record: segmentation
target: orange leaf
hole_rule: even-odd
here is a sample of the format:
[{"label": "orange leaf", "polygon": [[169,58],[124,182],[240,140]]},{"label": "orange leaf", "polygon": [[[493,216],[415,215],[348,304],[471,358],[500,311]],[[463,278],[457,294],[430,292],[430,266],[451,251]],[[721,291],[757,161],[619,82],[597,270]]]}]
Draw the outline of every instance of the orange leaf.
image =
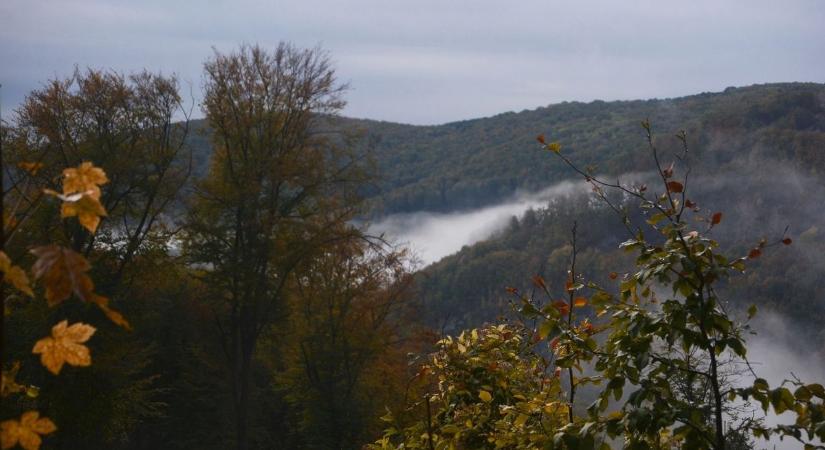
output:
[{"label": "orange leaf", "polygon": [[668,192],[679,193],[683,192],[683,185],[679,182],[675,181],[671,181],[666,184]]},{"label": "orange leaf", "polygon": [[3,449],[11,448],[18,444],[25,450],[38,450],[42,442],[40,435],[50,434],[58,429],[49,418],[40,418],[38,411],[29,411],[23,413],[19,421],[15,420],[7,420],[0,423],[0,442]]},{"label": "orange leaf", "polygon": [[63,194],[68,195],[74,193],[83,193],[97,200],[100,198],[100,190],[99,185],[105,184],[109,181],[104,171],[100,168],[96,167],[90,162],[83,162],[76,168],[68,168],[63,171],[64,178],[63,183]]},{"label": "orange leaf", "polygon": [[31,175],[36,175],[39,170],[43,167],[43,163],[35,162],[28,162],[24,161],[18,163],[17,166],[21,169],[27,172]]},{"label": "orange leaf", "polygon": [[722,218],[722,214],[721,212],[717,212],[713,214],[711,222],[712,225],[715,225],[720,223]]},{"label": "orange leaf", "polygon": [[10,284],[18,290],[31,297],[34,296],[29,280],[24,270],[19,267],[12,264],[10,259],[4,252],[0,251],[0,272],[2,272],[2,277],[0,281]]},{"label": "orange leaf", "polygon": [[88,195],[83,195],[76,201],[64,201],[61,210],[61,217],[65,218],[75,216],[77,216],[79,223],[91,233],[95,233],[100,221],[100,217],[107,215],[106,211],[98,199]]},{"label": "orange leaf", "polygon": [[578,297],[576,298],[575,298],[573,303],[574,307],[582,307],[586,306],[588,302],[586,298],[584,297]]},{"label": "orange leaf", "polygon": [[547,289],[546,284],[543,278],[539,275],[534,275],[532,279],[534,285],[543,289]]},{"label": "orange leaf", "polygon": [[563,315],[565,315],[569,313],[570,309],[569,305],[564,301],[558,300],[560,301],[553,302],[553,306]]},{"label": "orange leaf", "polygon": [[68,321],[63,320],[52,328],[52,336],[41,339],[35,344],[32,353],[41,355],[41,363],[51,372],[57,376],[65,363],[74,366],[88,366],[92,363],[88,347],[82,344],[87,341],[96,331],[95,327],[82,323],[76,323],[68,327]]},{"label": "orange leaf", "polygon": [[537,141],[542,144],[545,144],[545,138],[543,134],[541,134],[536,137]]}]

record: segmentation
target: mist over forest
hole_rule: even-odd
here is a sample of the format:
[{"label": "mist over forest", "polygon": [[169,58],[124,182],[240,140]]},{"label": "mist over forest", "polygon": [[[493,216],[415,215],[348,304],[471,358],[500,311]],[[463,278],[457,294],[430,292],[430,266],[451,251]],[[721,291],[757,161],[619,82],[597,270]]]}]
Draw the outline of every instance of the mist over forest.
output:
[{"label": "mist over forest", "polygon": [[825,450],[825,58],[825,4],[820,1],[569,2],[525,0],[518,3],[350,0],[187,2],[88,0],[4,0],[0,5],[0,449],[168,450]]}]

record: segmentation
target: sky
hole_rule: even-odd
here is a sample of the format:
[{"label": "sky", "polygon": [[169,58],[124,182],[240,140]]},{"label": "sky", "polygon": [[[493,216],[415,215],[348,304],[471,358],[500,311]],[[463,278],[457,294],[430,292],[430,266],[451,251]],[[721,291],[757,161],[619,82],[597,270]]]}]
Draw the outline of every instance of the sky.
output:
[{"label": "sky", "polygon": [[184,83],[184,93],[198,99],[201,86],[203,61],[215,50],[227,52],[246,42],[272,47],[284,40],[302,47],[323,46],[333,59],[340,80],[350,85],[344,115],[417,124],[436,124],[528,109],[559,102],[673,97],[757,83],[788,81],[825,81],[825,0],[668,1],[600,1],[371,0],[1,0],[0,5],[0,72],[4,110],[13,109],[28,93],[50,79],[69,75],[75,66],[113,69],[125,73],[145,69],[177,74]]}]

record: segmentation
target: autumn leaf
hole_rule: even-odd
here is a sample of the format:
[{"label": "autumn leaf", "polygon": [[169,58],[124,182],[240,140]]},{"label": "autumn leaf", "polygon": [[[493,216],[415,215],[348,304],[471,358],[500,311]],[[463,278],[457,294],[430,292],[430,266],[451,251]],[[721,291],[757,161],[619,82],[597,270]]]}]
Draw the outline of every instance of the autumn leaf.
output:
[{"label": "autumn leaf", "polygon": [[543,134],[539,134],[536,139],[539,143],[544,144],[545,144],[545,138]]},{"label": "autumn leaf", "polygon": [[83,193],[99,201],[101,191],[99,185],[105,184],[109,181],[104,171],[100,168],[96,167],[90,162],[83,162],[76,168],[68,168],[63,170],[63,194],[68,195],[74,193]]},{"label": "autumn leaf", "polygon": [[576,307],[583,307],[587,305],[587,299],[584,297],[578,297],[574,299],[573,306]]},{"label": "autumn leaf", "polygon": [[31,297],[34,296],[29,280],[24,270],[19,267],[12,264],[10,259],[4,252],[0,251],[0,272],[2,272],[2,281],[11,285],[20,291]]},{"label": "autumn leaf", "polygon": [[23,161],[16,164],[19,168],[27,172],[31,175],[36,175],[39,170],[43,167],[43,163],[35,162],[29,162]]},{"label": "autumn leaf", "polygon": [[679,193],[681,193],[684,189],[683,185],[679,182],[675,181],[671,181],[666,184],[668,192]]},{"label": "autumn leaf", "polygon": [[558,300],[560,301],[553,302],[553,306],[558,310],[561,315],[565,315],[569,313],[570,309],[569,305],[564,301]]},{"label": "autumn leaf", "polygon": [[480,390],[479,394],[478,395],[481,400],[486,403],[488,403],[492,401],[492,397],[490,393],[488,391],[484,390]]},{"label": "autumn leaf", "polygon": [[88,347],[82,344],[87,341],[96,331],[95,327],[82,323],[76,323],[68,327],[68,321],[63,320],[52,328],[52,336],[41,339],[35,344],[32,353],[41,355],[41,363],[51,372],[57,376],[65,363],[74,366],[90,366],[91,358]]},{"label": "autumn leaf", "polygon": [[712,225],[716,225],[720,223],[722,218],[722,214],[721,212],[717,212],[713,214],[711,222]]},{"label": "autumn leaf", "polygon": [[91,266],[83,256],[69,249],[55,245],[36,247],[30,251],[38,258],[32,267],[34,278],[43,282],[46,288],[45,297],[50,307],[60,303],[73,294],[83,301],[97,305],[111,321],[129,330],[129,325],[122,315],[109,307],[109,299],[94,293],[94,285],[87,273]]},{"label": "autumn leaf", "polygon": [[32,271],[35,279],[40,280],[45,284],[46,290],[45,296],[49,306],[53,306],[65,300],[73,293],[78,296],[81,300],[88,301],[94,287],[92,280],[86,273],[91,267],[87,260],[81,255],[69,249],[55,245],[35,247],[31,252],[38,258],[32,267]]},{"label": "autumn leaf", "polygon": [[748,257],[750,259],[754,259],[759,257],[762,253],[760,249],[758,248],[754,248],[749,252]]},{"label": "autumn leaf", "polygon": [[9,449],[19,444],[24,450],[38,450],[42,442],[40,435],[50,434],[58,429],[50,419],[44,417],[40,419],[38,411],[29,411],[23,413],[19,421],[15,420],[8,420],[0,423],[0,440],[2,449]]},{"label": "autumn leaf", "polygon": [[784,238],[781,242],[785,245],[791,245],[792,243],[792,239],[790,238]]},{"label": "autumn leaf", "polygon": [[107,215],[106,211],[98,199],[90,195],[82,195],[75,201],[70,201],[64,200],[61,210],[61,217],[65,218],[77,216],[79,223],[91,233],[95,233],[102,217]]},{"label": "autumn leaf", "polygon": [[615,280],[618,276],[619,275],[615,272],[610,272],[609,275],[608,275],[611,280]]},{"label": "autumn leaf", "polygon": [[539,275],[534,275],[532,279],[533,284],[536,286],[546,290],[547,289],[546,284],[543,278]]},{"label": "autumn leaf", "polygon": [[553,142],[549,144],[546,145],[547,149],[555,153],[560,153],[561,148],[561,144],[557,142]]}]

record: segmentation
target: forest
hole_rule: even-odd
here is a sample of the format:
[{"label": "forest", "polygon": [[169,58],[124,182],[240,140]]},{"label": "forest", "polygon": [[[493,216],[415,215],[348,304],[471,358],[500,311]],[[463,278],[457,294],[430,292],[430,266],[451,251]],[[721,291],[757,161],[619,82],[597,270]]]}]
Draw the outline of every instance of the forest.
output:
[{"label": "forest", "polygon": [[[715,449],[766,448],[779,440],[807,449],[825,448],[825,372],[813,380],[789,371],[777,380],[763,372],[776,369],[751,345],[771,318],[790,325],[795,348],[816,368],[825,362],[825,276],[822,199],[825,194],[825,85],[813,83],[764,84],[670,99],[560,104],[429,127],[342,117],[347,94],[326,51],[283,43],[274,48],[244,45],[204,61],[201,105],[188,105],[178,78],[148,71],[127,74],[92,67],[46,81],[0,122],[0,272],[2,393],[0,415],[1,448],[122,449]],[[494,231],[489,237],[425,267],[402,242],[371,229],[369,224],[397,213],[460,213],[564,183],[573,186]]]}]

